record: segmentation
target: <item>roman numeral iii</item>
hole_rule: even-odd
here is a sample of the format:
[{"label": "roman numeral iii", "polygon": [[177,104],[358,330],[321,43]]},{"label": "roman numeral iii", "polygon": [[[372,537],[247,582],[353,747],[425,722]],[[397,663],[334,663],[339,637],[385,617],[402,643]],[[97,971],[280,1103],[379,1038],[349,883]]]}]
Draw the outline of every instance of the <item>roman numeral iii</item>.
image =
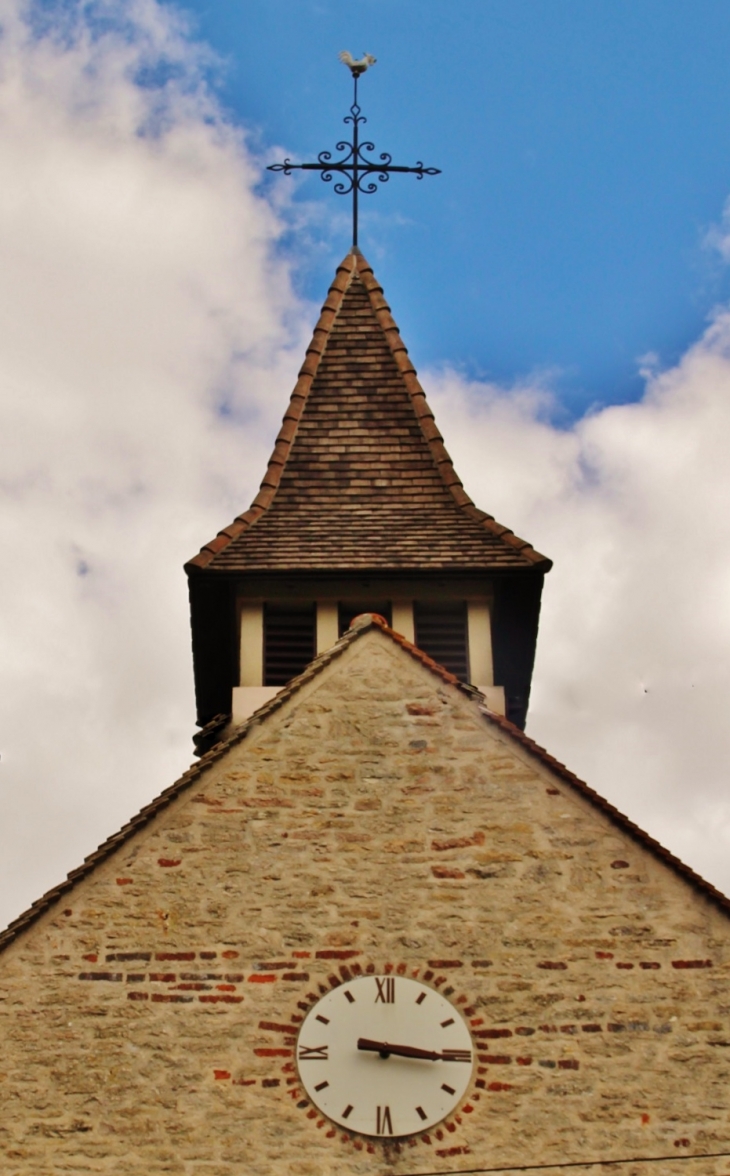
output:
[{"label": "roman numeral iii", "polygon": [[375,978],[377,989],[377,993],[375,999],[375,1003],[379,1002],[386,1003],[395,1003],[395,977]]},{"label": "roman numeral iii", "polygon": [[324,1045],[320,1047],[308,1047],[300,1044],[298,1056],[298,1061],[311,1060],[328,1060],[328,1045]]},{"label": "roman numeral iii", "polygon": [[470,1050],[448,1049],[442,1050],[442,1056],[445,1061],[464,1062],[470,1063],[472,1059],[472,1054]]}]

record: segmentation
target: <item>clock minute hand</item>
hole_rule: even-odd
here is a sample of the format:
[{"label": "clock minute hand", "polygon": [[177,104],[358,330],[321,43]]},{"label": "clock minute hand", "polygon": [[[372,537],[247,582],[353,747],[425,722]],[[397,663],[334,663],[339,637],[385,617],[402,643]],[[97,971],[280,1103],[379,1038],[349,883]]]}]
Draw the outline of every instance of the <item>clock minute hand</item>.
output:
[{"label": "clock minute hand", "polygon": [[433,1051],[425,1050],[405,1045],[393,1044],[359,1037],[357,1044],[358,1050],[370,1051],[380,1053],[382,1057],[386,1058],[391,1054],[404,1057],[431,1061],[446,1060],[443,1054]]}]

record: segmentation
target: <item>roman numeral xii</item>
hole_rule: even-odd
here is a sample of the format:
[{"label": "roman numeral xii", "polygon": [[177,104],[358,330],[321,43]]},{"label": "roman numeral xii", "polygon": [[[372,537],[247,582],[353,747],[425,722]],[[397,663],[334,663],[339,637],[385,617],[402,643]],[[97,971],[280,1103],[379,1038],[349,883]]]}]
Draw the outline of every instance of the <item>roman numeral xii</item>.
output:
[{"label": "roman numeral xii", "polygon": [[375,1003],[381,1002],[384,1003],[395,1003],[395,977],[375,978],[377,989],[377,993],[375,999]]}]

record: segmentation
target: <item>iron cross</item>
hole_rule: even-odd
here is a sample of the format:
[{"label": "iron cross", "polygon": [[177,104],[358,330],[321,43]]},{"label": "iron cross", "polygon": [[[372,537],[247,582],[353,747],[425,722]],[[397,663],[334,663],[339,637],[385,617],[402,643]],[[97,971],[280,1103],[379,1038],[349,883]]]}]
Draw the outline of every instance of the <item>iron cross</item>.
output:
[{"label": "iron cross", "polygon": [[268,170],[289,175],[295,170],[306,170],[319,171],[324,182],[332,182],[334,172],[344,177],[333,184],[336,194],[345,195],[352,194],[353,250],[358,248],[358,210],[359,194],[372,194],[377,190],[378,184],[388,182],[391,173],[414,173],[420,181],[424,175],[438,175],[442,169],[432,167],[426,168],[420,160],[415,166],[393,165],[391,154],[382,152],[377,161],[369,158],[362,153],[376,151],[372,141],[360,141],[360,128],[368,120],[362,115],[358,100],[358,78],[375,59],[366,57],[360,62],[350,62],[349,55],[344,53],[339,56],[352,71],[354,86],[354,96],[349,115],[342,121],[352,125],[352,141],[338,141],[335,151],[342,154],[334,160],[330,151],[319,152],[317,162],[293,163],[287,157],[283,163],[269,165]]}]

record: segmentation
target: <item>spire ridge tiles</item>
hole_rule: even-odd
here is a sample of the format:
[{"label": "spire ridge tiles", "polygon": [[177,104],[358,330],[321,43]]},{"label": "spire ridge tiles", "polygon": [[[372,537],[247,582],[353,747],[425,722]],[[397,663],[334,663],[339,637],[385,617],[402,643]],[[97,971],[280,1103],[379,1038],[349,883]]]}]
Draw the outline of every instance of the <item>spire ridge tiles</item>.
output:
[{"label": "spire ridge tiles", "polygon": [[551,562],[473,503],[457,475],[381,287],[362,253],[350,253],[341,261],[318,319],[260,488],[250,508],[228,525],[187,564],[189,572],[291,569],[398,568],[417,567],[548,571]]}]

